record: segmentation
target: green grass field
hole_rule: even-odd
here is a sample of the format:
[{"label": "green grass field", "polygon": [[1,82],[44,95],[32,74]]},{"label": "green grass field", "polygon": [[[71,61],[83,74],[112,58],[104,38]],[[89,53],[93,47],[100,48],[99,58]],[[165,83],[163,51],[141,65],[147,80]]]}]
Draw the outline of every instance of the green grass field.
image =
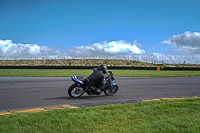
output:
[{"label": "green grass field", "polygon": [[101,132],[110,133],[123,132],[138,133],[143,132],[147,133],[160,132],[175,133],[173,132],[187,133],[189,132],[194,133],[198,133],[200,130],[200,115],[199,111],[200,103],[200,99],[184,99],[186,100],[164,101],[145,102],[139,103],[132,103],[111,105],[107,105],[88,107],[82,107],[77,109],[73,109],[55,110],[36,113],[20,114],[15,114],[7,116],[0,116],[0,132],[4,133],[5,132],[11,133],[17,132],[21,133],[36,132]]},{"label": "green grass field", "polygon": [[[0,69],[0,77],[70,77],[74,75],[82,76],[86,77],[92,73],[92,70],[88,70],[72,69]],[[199,77],[200,75],[200,71],[165,71],[147,70],[110,70],[114,72],[115,77]]]},{"label": "green grass field", "polygon": [[[14,114],[7,116],[0,116],[0,133],[13,132],[21,132],[19,133],[28,132],[106,132],[104,133],[111,132],[157,132],[178,132],[182,133],[195,132],[195,133],[200,131],[200,115],[199,111],[200,105],[200,99],[184,99],[186,100],[168,101],[162,101],[146,102],[131,104],[124,104],[108,105],[89,107],[82,107],[77,109],[73,109],[55,110],[36,113],[20,114]],[[74,75],[87,76],[92,73],[92,70],[62,69],[0,69],[0,76],[3,77],[49,77],[69,77]],[[136,70],[112,70],[116,77],[200,77],[200,71],[170,71]]]}]

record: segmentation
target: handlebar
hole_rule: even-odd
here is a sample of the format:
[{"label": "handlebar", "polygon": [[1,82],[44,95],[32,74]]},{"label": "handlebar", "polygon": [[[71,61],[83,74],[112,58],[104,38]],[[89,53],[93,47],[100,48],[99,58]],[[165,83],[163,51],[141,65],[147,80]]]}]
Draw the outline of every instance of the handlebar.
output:
[{"label": "handlebar", "polygon": [[[110,72],[109,70],[110,75],[109,73],[108,76],[106,78],[107,80],[114,80],[114,75],[111,70]],[[111,81],[109,81],[109,82],[110,82]]]}]

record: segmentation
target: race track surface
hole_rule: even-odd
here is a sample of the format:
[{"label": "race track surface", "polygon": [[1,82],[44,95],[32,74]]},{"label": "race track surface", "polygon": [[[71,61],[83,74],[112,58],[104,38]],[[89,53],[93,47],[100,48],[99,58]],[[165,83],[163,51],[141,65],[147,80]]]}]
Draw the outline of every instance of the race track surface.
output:
[{"label": "race track surface", "polygon": [[185,96],[183,97],[194,96],[200,96],[200,78],[138,78],[140,77],[134,78],[116,78],[115,82],[119,85],[119,91],[115,95],[111,96],[107,96],[103,93],[99,96],[89,96],[86,94],[79,98],[71,98],[68,94],[68,88],[73,82],[69,77],[63,78],[57,77],[59,78],[50,77],[52,78],[18,77],[0,77],[0,110],[18,109],[23,108],[37,107],[66,104],[69,105],[82,106],[99,105],[108,103],[118,103],[133,102],[137,102],[141,99],[159,98],[168,97],[178,97]]}]

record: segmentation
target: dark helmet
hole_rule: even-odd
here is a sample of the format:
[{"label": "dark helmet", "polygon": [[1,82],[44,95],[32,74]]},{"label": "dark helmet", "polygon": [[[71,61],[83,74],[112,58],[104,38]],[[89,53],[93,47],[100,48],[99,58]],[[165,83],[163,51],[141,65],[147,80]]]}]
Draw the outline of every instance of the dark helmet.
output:
[{"label": "dark helmet", "polygon": [[100,67],[103,73],[106,74],[107,72],[107,66],[102,64],[101,63]]}]

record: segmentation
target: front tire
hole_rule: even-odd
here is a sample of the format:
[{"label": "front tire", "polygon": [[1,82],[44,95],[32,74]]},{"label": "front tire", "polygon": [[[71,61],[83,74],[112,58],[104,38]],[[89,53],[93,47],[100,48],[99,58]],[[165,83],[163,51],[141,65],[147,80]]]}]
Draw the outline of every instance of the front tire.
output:
[{"label": "front tire", "polygon": [[78,84],[73,84],[69,87],[68,92],[68,93],[71,97],[76,98],[77,98],[83,95],[85,91],[84,91],[83,87],[79,86],[76,85]]},{"label": "front tire", "polygon": [[104,90],[104,92],[107,96],[111,96],[115,94],[118,90],[118,86],[116,85],[111,86],[113,87],[109,87]]}]

